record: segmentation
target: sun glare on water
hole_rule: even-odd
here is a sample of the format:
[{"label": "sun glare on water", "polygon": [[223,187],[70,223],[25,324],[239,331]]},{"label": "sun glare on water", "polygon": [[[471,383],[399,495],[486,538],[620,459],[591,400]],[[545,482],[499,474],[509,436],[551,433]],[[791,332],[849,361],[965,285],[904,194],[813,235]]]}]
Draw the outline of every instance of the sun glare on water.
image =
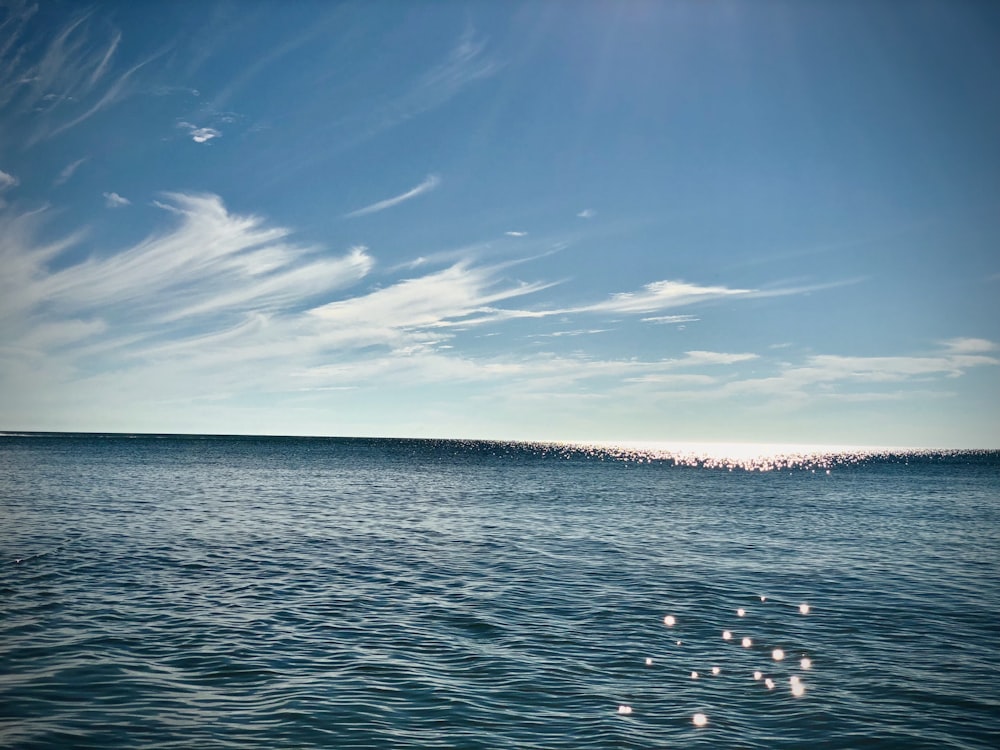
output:
[{"label": "sun glare on water", "polygon": [[579,450],[603,454],[614,459],[639,463],[658,461],[669,461],[677,465],[708,468],[737,469],[762,472],[789,469],[801,469],[826,472],[835,467],[853,464],[874,458],[923,452],[910,448],[900,448],[830,445],[742,443],[648,442],[637,441],[615,442],[599,441],[567,445]]}]

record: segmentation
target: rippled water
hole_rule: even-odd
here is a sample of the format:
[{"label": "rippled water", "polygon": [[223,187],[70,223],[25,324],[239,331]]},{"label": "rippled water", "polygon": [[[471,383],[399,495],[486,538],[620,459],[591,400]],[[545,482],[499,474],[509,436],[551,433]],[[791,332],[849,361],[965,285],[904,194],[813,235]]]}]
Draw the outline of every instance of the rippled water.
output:
[{"label": "rippled water", "polygon": [[[322,439],[0,437],[0,745],[15,747],[509,748],[824,747],[982,748],[999,746],[1000,455],[993,453],[841,455],[767,464],[784,470],[763,472],[653,452],[489,443]],[[793,697],[789,678],[799,675],[806,694]]]}]

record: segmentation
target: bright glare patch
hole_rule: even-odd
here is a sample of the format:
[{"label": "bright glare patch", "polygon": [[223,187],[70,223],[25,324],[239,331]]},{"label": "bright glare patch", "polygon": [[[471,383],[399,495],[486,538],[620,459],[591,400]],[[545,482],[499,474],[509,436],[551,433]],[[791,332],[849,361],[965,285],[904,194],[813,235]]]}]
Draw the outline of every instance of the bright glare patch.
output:
[{"label": "bright glare patch", "polygon": [[807,670],[811,669],[812,664],[811,660],[807,657],[803,657],[800,662],[800,666],[803,670]]},{"label": "bright glare patch", "polygon": [[713,666],[712,669],[712,675],[716,675],[720,674],[721,669],[717,666]]},{"label": "bright glare patch", "polygon": [[740,617],[744,617],[745,615],[745,609],[743,608],[738,608],[737,611],[737,616]]},{"label": "bright glare patch", "polygon": [[707,725],[708,721],[707,716],[703,713],[698,712],[693,715],[692,720],[695,726],[702,727]]},{"label": "bright glare patch", "polygon": [[805,684],[797,680],[791,683],[791,692],[794,697],[802,697],[805,693]]},{"label": "bright glare patch", "polygon": [[626,441],[620,442],[568,443],[563,446],[624,461],[666,461],[678,465],[706,468],[739,469],[747,471],[824,470],[829,474],[831,468],[846,466],[885,456],[916,453],[913,449],[857,446],[733,443],[681,443]]},{"label": "bright glare patch", "polygon": [[773,679],[769,678],[765,679],[765,684],[768,690],[772,690],[775,686]]},{"label": "bright glare patch", "polygon": [[623,715],[627,715],[632,713],[632,707],[625,704],[623,704],[618,706],[618,714]]},{"label": "bright glare patch", "polygon": [[752,640],[748,637],[744,637],[742,640],[742,646],[745,648],[750,648],[752,645]]},{"label": "bright glare patch", "polygon": [[693,671],[690,673],[691,679],[697,679],[699,678],[699,674],[697,671]]},{"label": "bright glare patch", "polygon": [[729,640],[732,638],[732,634],[730,630],[727,630],[723,631],[722,636],[724,640]]},{"label": "bright glare patch", "polygon": [[785,654],[783,650],[779,648],[777,648],[772,651],[772,658],[776,661],[781,661],[785,659]]},{"label": "bright glare patch", "polygon": [[766,600],[766,596],[762,595],[760,597],[760,601],[763,602],[767,601]]},{"label": "bright glare patch", "polygon": [[799,606],[799,610],[800,614],[805,615],[809,614],[810,608],[809,604],[805,603],[801,603]]},{"label": "bright glare patch", "polygon": [[671,627],[675,625],[676,621],[674,615],[668,615],[664,617],[664,623],[667,627]]},{"label": "bright glare patch", "polygon": [[645,662],[646,666],[650,666],[653,664],[653,660],[651,658],[647,657],[645,660]]},{"label": "bright glare patch", "polygon": [[757,681],[761,680],[763,676],[761,671],[754,671],[753,676],[754,680]]}]

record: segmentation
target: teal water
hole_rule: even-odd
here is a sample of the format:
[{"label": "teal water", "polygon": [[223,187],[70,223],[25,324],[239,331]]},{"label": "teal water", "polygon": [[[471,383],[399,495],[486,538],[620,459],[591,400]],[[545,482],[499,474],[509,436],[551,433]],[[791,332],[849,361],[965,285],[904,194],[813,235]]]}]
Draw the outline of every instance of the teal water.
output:
[{"label": "teal water", "polygon": [[[693,465],[639,452],[480,442],[323,439],[78,436],[0,436],[0,746],[15,748],[652,748],[656,747],[825,748],[984,748],[1000,746],[1000,642],[1000,453],[988,452],[815,456],[774,472]],[[804,696],[791,693],[793,675],[805,688]]]}]

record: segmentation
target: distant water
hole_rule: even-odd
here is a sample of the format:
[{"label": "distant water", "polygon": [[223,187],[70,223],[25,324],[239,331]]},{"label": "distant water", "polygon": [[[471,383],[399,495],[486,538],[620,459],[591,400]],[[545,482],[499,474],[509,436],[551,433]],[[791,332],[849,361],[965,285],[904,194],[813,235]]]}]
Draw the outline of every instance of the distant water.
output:
[{"label": "distant water", "polygon": [[[0,746],[15,748],[804,748],[991,748],[1000,746],[1000,456],[997,452],[812,454],[759,459],[607,448],[449,441],[81,436],[0,436]],[[792,695],[794,675],[806,693]]]}]

